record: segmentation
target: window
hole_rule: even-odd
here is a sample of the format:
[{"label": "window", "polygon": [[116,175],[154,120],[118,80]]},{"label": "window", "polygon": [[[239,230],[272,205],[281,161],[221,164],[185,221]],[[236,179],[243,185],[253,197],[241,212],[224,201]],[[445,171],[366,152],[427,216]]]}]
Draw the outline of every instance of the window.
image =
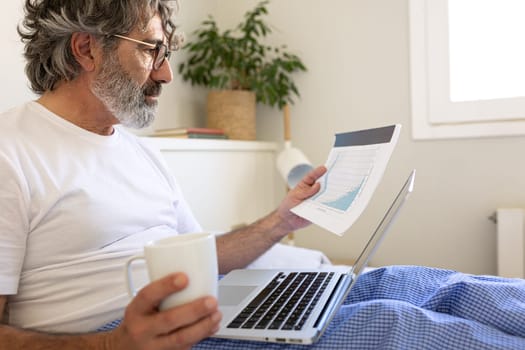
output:
[{"label": "window", "polygon": [[410,0],[411,75],[413,136],[418,139],[515,135],[525,135],[525,22],[522,17],[525,12],[525,3],[521,0]]}]

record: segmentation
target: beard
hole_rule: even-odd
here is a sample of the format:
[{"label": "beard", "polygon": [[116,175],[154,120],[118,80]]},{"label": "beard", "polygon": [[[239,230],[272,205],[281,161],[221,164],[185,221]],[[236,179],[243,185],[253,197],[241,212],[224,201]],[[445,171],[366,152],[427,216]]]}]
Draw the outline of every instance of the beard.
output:
[{"label": "beard", "polygon": [[95,79],[92,86],[92,91],[106,107],[119,121],[124,126],[138,129],[148,126],[153,122],[157,108],[158,103],[155,101],[148,103],[146,96],[158,96],[162,89],[161,84],[156,82],[148,82],[141,86],[128,74],[120,64],[115,54],[108,54],[106,58],[105,64],[98,75]]}]

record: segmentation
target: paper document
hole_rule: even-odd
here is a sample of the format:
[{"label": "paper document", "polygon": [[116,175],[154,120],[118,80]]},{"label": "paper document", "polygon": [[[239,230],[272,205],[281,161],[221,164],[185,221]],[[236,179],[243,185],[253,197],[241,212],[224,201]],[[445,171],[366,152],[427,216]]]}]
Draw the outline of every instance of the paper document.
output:
[{"label": "paper document", "polygon": [[399,136],[401,125],[394,125],[385,127],[336,134],[334,146],[331,150],[326,163],[327,171],[319,180],[321,188],[318,193],[292,209],[294,213],[336,234],[341,235],[354,223],[366,207],[382,177]]}]

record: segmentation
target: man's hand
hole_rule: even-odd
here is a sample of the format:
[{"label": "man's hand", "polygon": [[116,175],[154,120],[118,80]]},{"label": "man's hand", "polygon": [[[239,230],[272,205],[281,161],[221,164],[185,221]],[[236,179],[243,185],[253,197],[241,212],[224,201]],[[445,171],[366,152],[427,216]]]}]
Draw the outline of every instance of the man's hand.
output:
[{"label": "man's hand", "polygon": [[141,349],[189,349],[193,345],[201,340],[214,334],[218,329],[222,315],[218,310],[218,304],[215,297],[205,297],[186,304],[163,311],[158,310],[161,301],[169,295],[185,288],[189,282],[187,276],[181,273],[177,273],[156,281],[141,289],[137,295],[126,309],[124,318],[121,324],[109,338],[110,344],[109,348],[126,350]]},{"label": "man's hand", "polygon": [[293,231],[305,227],[311,223],[307,220],[302,218],[292,213],[290,209],[294,207],[306,199],[317,193],[320,188],[320,184],[316,182],[321,176],[325,174],[327,170],[325,166],[320,166],[310,171],[296,186],[296,187],[290,190],[287,194],[285,198],[281,203],[278,209],[278,213],[281,218],[283,223],[286,224],[289,231]]},{"label": "man's hand", "polygon": [[290,209],[318,192],[320,188],[320,184],[316,182],[327,170],[325,166],[319,166],[308,173],[299,183],[294,189],[290,190],[278,208],[269,214],[250,225],[238,229],[230,233],[221,235],[217,239],[217,248],[219,263],[219,271],[224,274],[236,268],[243,268],[260,256],[290,232],[308,226],[310,222],[292,213]]}]

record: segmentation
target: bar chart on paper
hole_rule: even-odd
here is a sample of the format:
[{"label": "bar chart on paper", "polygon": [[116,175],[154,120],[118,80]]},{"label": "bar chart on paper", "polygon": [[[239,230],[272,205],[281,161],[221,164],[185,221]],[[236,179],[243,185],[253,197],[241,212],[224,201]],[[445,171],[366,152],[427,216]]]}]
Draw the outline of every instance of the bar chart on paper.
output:
[{"label": "bar chart on paper", "polygon": [[360,194],[374,165],[375,158],[377,151],[377,147],[361,150],[353,150],[341,151],[334,155],[333,159],[329,160],[330,164],[327,164],[327,172],[322,182],[322,187],[320,191],[312,200],[327,207],[340,211],[345,211],[350,208]]}]

